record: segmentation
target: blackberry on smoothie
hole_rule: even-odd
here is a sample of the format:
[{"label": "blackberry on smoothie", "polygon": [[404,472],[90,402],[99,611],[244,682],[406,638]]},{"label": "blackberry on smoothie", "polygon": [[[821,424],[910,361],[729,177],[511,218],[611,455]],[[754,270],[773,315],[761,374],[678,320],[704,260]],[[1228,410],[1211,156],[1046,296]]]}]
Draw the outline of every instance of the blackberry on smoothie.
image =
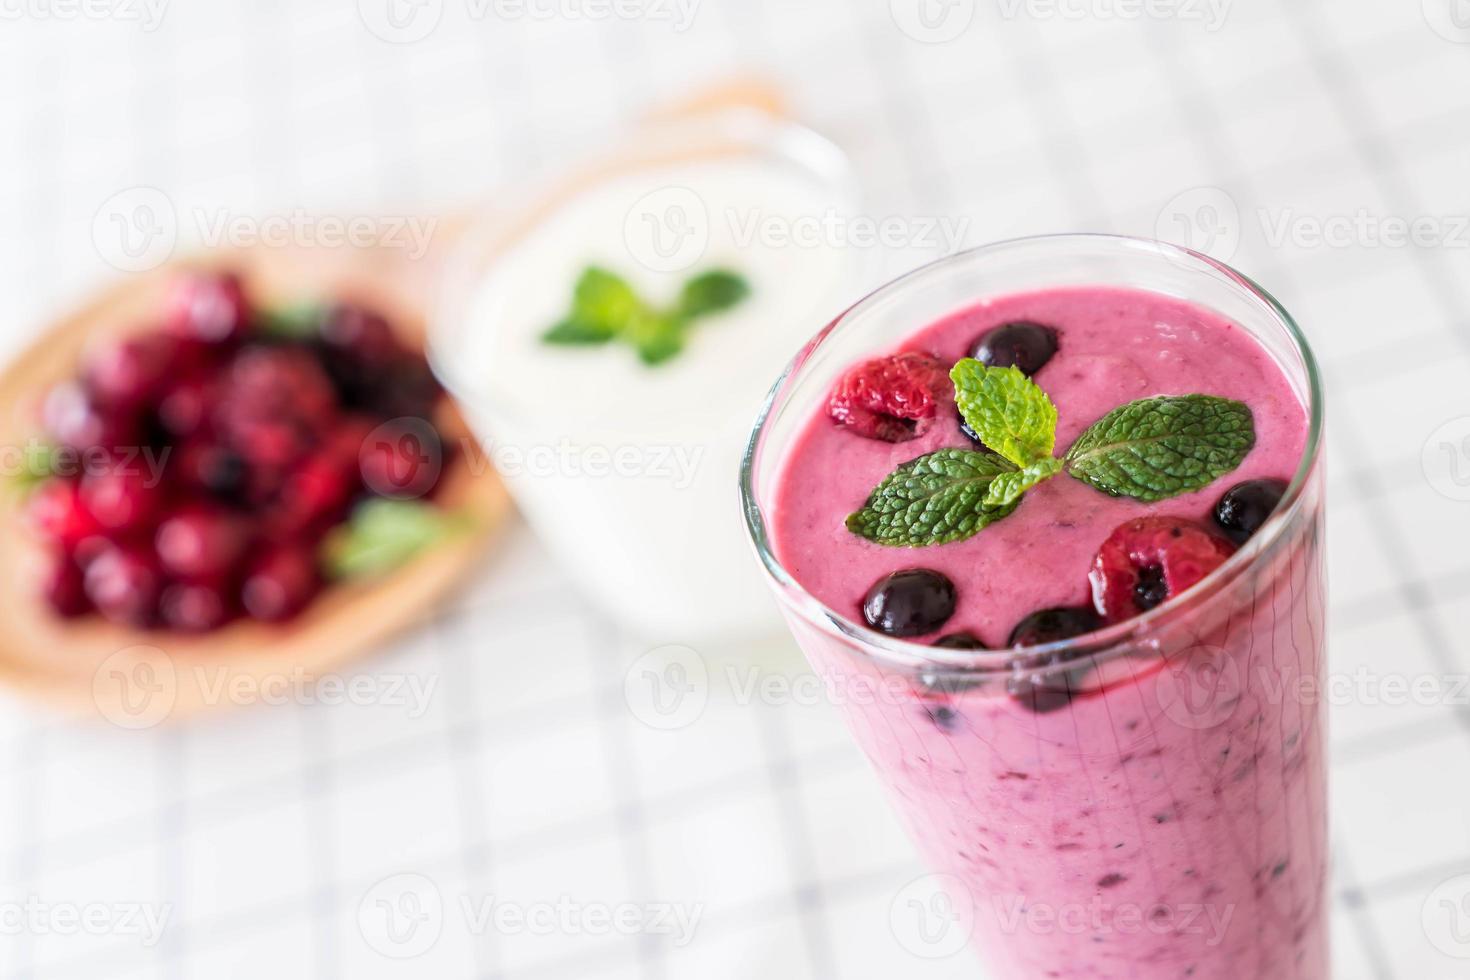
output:
[{"label": "blackberry on smoothie", "polygon": [[[1323,588],[1313,372],[1303,348],[1304,386],[1261,333],[1280,310],[1233,274],[1199,259],[1208,297],[1233,289],[1245,295],[1219,308],[1177,293],[1178,270],[1163,270],[1175,294],[1125,281],[1054,281],[1006,292],[979,291],[930,321],[902,322],[885,293],[920,289],[926,273],[868,299],[808,350],[761,425],[786,428],[779,453],[757,433],[746,500],[793,630],[817,669],[870,696],[843,698],[853,728],[930,862],[962,883],[975,912],[974,943],[997,978],[1326,978],[1324,733],[1320,706],[1295,694],[1322,671]],[[1162,246],[1124,240],[1052,239],[995,247],[1042,254],[1050,248],[1139,250],[1147,266]],[[802,376],[852,320],[867,320],[868,348],[828,355],[826,384]],[[983,248],[926,274],[942,278],[988,259]]]}]

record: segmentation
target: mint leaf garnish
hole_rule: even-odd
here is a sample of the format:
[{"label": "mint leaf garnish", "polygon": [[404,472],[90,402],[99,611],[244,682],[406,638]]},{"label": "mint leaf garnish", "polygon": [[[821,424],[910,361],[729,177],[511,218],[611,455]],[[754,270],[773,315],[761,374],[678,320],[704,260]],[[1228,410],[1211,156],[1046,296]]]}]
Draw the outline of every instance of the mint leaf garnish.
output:
[{"label": "mint leaf garnish", "polygon": [[846,526],[851,532],[881,545],[910,547],[940,544],[969,538],[989,524],[1008,515],[1015,505],[993,508],[986,505],[987,494],[996,478],[1015,471],[1009,462],[994,454],[962,449],[943,449],[903,464],[879,484],[861,510],[847,517]]},{"label": "mint leaf garnish", "polygon": [[751,290],[743,278],[729,270],[711,270],[686,282],[674,309],[658,309],[643,300],[629,283],[606,269],[591,266],[583,272],[574,289],[572,308],[568,315],[541,335],[544,343],[559,345],[600,345],[619,339],[633,348],[644,363],[655,366],[674,358],[684,349],[688,333],[697,319],[722,312],[742,302]]},{"label": "mint leaf garnish", "polygon": [[258,325],[263,332],[274,337],[287,340],[301,340],[309,338],[316,333],[326,312],[326,308],[318,302],[306,301],[263,311]]},{"label": "mint leaf garnish", "polygon": [[58,461],[61,451],[53,445],[32,441],[22,449],[22,466],[12,477],[10,487],[18,496],[27,497],[56,473]]},{"label": "mint leaf garnish", "polygon": [[1026,490],[1054,476],[1063,469],[1062,461],[1052,457],[1048,457],[1019,470],[1001,474],[992,481],[984,502],[985,507],[995,509],[1007,507],[1017,502]]},{"label": "mint leaf garnish", "polygon": [[1211,395],[1164,396],[1137,401],[1113,410],[1088,428],[1065,455],[1067,473],[1107,494],[1154,502],[1200,489],[1239,466],[1256,441],[1252,413],[1245,404]]},{"label": "mint leaf garnish", "polygon": [[545,343],[563,345],[594,345],[609,342],[616,336],[616,332],[569,316],[544,333],[542,338]]},{"label": "mint leaf garnish", "polygon": [[965,419],[986,446],[1020,468],[1053,456],[1058,415],[1055,406],[1039,387],[1015,367],[997,368],[987,367],[971,357],[959,361],[951,371],[958,406]]},{"label": "mint leaf garnish", "polygon": [[724,311],[740,303],[749,295],[750,289],[748,284],[742,277],[728,270],[716,269],[696,277],[684,285],[679,304],[678,311],[681,316],[694,318]]},{"label": "mint leaf garnish", "polygon": [[364,502],[355,509],[347,523],[334,530],[323,545],[323,564],[334,578],[363,578],[380,576],[396,569],[461,528],[464,521],[424,501],[376,499]]}]

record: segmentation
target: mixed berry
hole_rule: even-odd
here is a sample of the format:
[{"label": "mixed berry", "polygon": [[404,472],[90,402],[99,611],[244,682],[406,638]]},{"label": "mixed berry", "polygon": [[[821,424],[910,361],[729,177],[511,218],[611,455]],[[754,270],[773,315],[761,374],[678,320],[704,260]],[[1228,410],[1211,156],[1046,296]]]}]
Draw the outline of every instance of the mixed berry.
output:
[{"label": "mixed berry", "polygon": [[442,449],[432,422],[441,393],[423,357],[401,344],[388,321],[375,312],[347,303],[283,313],[255,308],[235,275],[199,273],[178,281],[158,328],[95,348],[83,359],[78,378],[55,387],[44,400],[41,419],[55,459],[70,460],[32,490],[27,509],[30,525],[48,546],[43,592],[55,614],[69,618],[95,613],[121,625],[195,632],[213,630],[241,616],[270,623],[288,619],[309,605],[325,584],[319,556],[326,534],[344,523],[359,501],[376,496],[427,498],[437,489]]}]

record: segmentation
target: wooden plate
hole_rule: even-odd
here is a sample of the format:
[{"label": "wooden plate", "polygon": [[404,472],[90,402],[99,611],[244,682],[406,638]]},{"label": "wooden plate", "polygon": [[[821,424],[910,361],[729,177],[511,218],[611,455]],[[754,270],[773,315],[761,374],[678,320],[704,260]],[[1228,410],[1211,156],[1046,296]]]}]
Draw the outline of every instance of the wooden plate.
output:
[{"label": "wooden plate", "polygon": [[[437,422],[445,439],[465,449],[446,464],[439,502],[470,517],[466,531],[381,580],[328,588],[298,619],[278,627],[243,621],[202,637],[127,630],[93,617],[67,623],[52,617],[34,592],[40,548],[23,526],[19,495],[7,493],[0,510],[0,683],[72,712],[92,714],[129,728],[146,727],[210,708],[291,696],[291,691],[338,668],[428,615],[475,565],[511,509],[503,487],[451,405]],[[232,268],[240,273],[254,302],[270,304],[337,297],[361,301],[390,317],[411,344],[422,347],[434,268],[428,260],[410,261],[390,249],[284,249],[263,247],[208,254],[190,262],[174,263],[111,288],[50,329],[0,373],[0,446],[20,447],[40,434],[38,404],[50,386],[75,375],[86,347],[102,338],[152,329],[171,280],[186,266]]]}]

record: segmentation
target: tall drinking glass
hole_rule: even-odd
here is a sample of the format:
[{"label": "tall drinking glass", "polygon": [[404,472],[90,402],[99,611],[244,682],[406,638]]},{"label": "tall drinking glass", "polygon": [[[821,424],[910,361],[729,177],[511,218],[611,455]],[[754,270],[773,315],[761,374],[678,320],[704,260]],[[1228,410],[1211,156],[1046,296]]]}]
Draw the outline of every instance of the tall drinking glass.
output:
[{"label": "tall drinking glass", "polygon": [[[1120,237],[1075,235],[1027,239],[983,247],[925,267],[873,293],[831,324],[803,350],[774,388],[749,442],[741,488],[748,530],[795,637],[836,698],[917,844],[952,892],[949,899],[993,978],[1235,979],[1327,978],[1325,711],[1318,696],[1324,665],[1322,395],[1314,359],[1293,320],[1271,296],[1242,275],[1206,257],[1160,243]],[[1195,588],[1132,620],[1068,641],[1004,652],[941,649],[881,636],[815,599],[785,569],[771,546],[772,493],[796,436],[848,365],[892,347],[917,329],[988,297],[1070,286],[1121,286],[1163,293],[1215,311],[1249,332],[1272,355],[1308,410],[1310,426],[1303,458],[1275,515],[1236,554]],[[1062,709],[1037,713],[1014,695],[1019,689],[1060,696]]]}]

